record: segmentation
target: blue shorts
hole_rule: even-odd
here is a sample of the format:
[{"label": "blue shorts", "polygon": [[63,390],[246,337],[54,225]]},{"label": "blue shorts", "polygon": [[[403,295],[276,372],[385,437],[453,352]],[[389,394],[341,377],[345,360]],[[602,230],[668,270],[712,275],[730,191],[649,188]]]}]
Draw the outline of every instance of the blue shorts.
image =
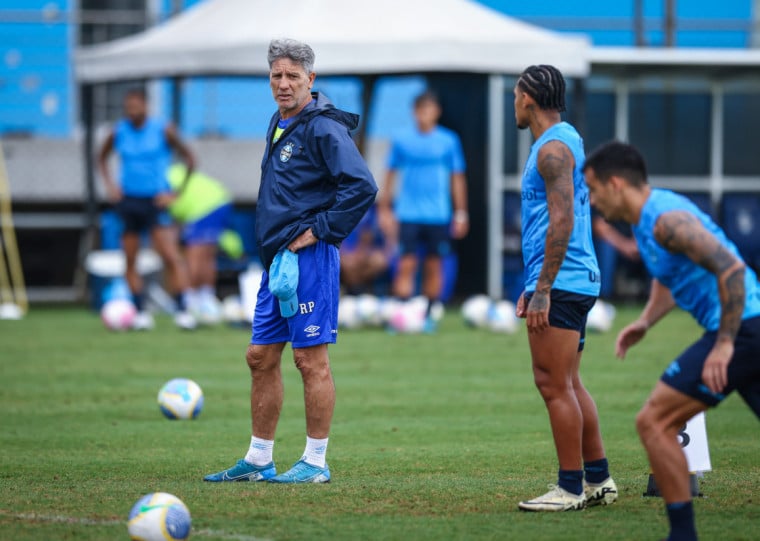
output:
[{"label": "blue shorts", "polygon": [[716,406],[735,389],[760,419],[760,316],[743,320],[736,339],[734,355],[728,367],[728,384],[721,394],[713,394],[702,381],[702,372],[704,363],[716,340],[717,331],[706,332],[700,339],[689,347],[669,365],[661,377],[661,381],[673,388],[712,407]]},{"label": "blue shorts", "polygon": [[401,255],[417,254],[421,247],[426,255],[436,255],[442,257],[448,256],[451,251],[451,242],[448,224],[424,224],[405,222],[399,223],[399,251]]},{"label": "blue shorts", "polygon": [[336,342],[338,329],[339,276],[340,272],[339,252],[336,246],[320,241],[316,244],[302,249],[298,251],[299,269],[299,280],[297,291],[299,309],[293,317],[285,318],[280,314],[279,301],[269,290],[269,278],[267,272],[263,273],[253,320],[251,344],[262,345],[287,342],[291,342],[294,348],[302,348]]},{"label": "blue shorts", "polygon": [[[583,351],[585,344],[585,332],[588,313],[594,305],[596,301],[596,297],[569,292],[561,290],[552,289],[550,295],[549,325],[553,327],[578,331],[580,335],[578,351]],[[534,292],[526,292],[525,297],[526,307],[529,302]]]},{"label": "blue shorts", "polygon": [[172,225],[173,221],[167,210],[156,205],[153,197],[143,197],[125,196],[115,205],[115,211],[122,221],[124,225],[124,233],[142,233],[151,230],[156,227],[164,227]]},{"label": "blue shorts", "polygon": [[187,223],[183,228],[182,239],[186,245],[190,245],[209,244],[216,245],[220,236],[227,227],[233,208],[231,202],[219,207],[208,214],[195,221]]}]

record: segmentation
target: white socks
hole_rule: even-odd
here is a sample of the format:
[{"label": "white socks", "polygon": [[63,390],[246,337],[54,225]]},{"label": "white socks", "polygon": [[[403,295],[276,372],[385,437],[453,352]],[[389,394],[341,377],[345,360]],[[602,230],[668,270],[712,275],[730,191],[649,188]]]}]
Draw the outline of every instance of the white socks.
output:
[{"label": "white socks", "polygon": [[272,460],[273,449],[274,441],[262,439],[252,436],[250,446],[244,460],[249,463],[258,466],[263,466],[269,464]]},{"label": "white socks", "polygon": [[324,468],[326,461],[325,456],[328,442],[328,438],[320,439],[314,439],[307,436],[306,447],[302,459],[309,464],[322,468]]},{"label": "white socks", "polygon": [[[263,466],[269,464],[273,459],[273,449],[274,441],[262,439],[252,436],[249,449],[244,458],[245,461],[256,466]],[[326,461],[325,457],[328,442],[328,438],[320,439],[311,438],[307,436],[306,446],[301,459],[310,464],[321,468],[325,467]]]}]

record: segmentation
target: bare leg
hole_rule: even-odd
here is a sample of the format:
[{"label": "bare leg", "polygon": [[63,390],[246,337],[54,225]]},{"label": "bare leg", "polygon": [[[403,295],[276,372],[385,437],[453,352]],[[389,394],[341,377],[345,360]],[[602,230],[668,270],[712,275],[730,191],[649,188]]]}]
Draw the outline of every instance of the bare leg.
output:
[{"label": "bare leg", "polygon": [[418,264],[416,255],[412,254],[407,254],[400,258],[393,285],[394,295],[399,298],[404,299],[411,297],[414,292],[414,281]]},{"label": "bare leg", "polygon": [[122,237],[122,244],[125,256],[126,264],[126,268],[125,277],[130,290],[134,294],[141,294],[143,290],[143,281],[136,269],[136,264],[137,256],[140,246],[140,236],[136,233],[125,233]]},{"label": "bare leg", "polygon": [[424,259],[423,273],[424,277],[423,284],[423,294],[429,299],[434,301],[439,299],[441,294],[443,283],[443,269],[442,258],[437,255],[429,255]]},{"label": "bare leg", "polygon": [[171,290],[175,293],[180,293],[187,290],[190,286],[190,282],[189,275],[186,263],[180,251],[178,233],[176,227],[170,226],[153,228],[151,232],[151,238],[154,247],[161,257],[167,267],[169,274]]},{"label": "bare leg", "polygon": [[209,286],[214,287],[216,283],[216,246],[212,244],[194,244],[186,247],[185,251],[185,255],[189,272],[190,284],[196,290],[202,286]]},{"label": "bare leg", "polygon": [[593,399],[582,383],[579,372],[580,362],[583,353],[579,351],[576,357],[576,362],[573,375],[573,387],[576,397],[581,409],[583,422],[582,437],[582,457],[585,463],[601,459],[606,457],[599,423],[597,407]]},{"label": "bare leg", "polygon": [[335,405],[335,388],[330,368],[327,344],[322,344],[311,347],[294,349],[294,362],[301,373],[304,385],[304,395],[306,419],[306,430],[309,437],[316,439],[328,438]]},{"label": "bare leg", "polygon": [[285,344],[278,343],[269,345],[249,345],[246,356],[246,360],[251,373],[251,406],[252,434],[259,438],[273,441],[282,406],[284,393],[281,372],[281,357]]},{"label": "bare leg", "polygon": [[529,341],[533,362],[534,381],[547,407],[560,468],[564,470],[582,470],[582,446],[583,418],[582,409],[575,392],[574,385],[577,351],[580,334],[576,331],[554,327],[550,327],[540,334],[529,334]]},{"label": "bare leg", "polygon": [[689,419],[706,408],[705,404],[674,389],[660,381],[655,388],[637,416],[636,425],[642,443],[646,450],[657,485],[666,503],[685,502],[691,500],[689,477],[687,462],[677,436],[678,432]]}]

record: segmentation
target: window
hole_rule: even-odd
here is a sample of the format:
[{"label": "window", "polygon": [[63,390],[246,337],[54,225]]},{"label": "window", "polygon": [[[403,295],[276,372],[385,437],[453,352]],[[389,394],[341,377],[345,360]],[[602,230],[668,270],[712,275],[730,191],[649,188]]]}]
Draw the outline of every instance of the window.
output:
[{"label": "window", "polygon": [[650,175],[710,175],[711,96],[707,93],[696,93],[643,92],[630,94],[629,123],[629,141],[638,147],[646,158]]},{"label": "window", "polygon": [[760,94],[724,94],[724,124],[723,129],[724,175],[760,175],[760,143],[757,137],[757,127],[760,123]]}]

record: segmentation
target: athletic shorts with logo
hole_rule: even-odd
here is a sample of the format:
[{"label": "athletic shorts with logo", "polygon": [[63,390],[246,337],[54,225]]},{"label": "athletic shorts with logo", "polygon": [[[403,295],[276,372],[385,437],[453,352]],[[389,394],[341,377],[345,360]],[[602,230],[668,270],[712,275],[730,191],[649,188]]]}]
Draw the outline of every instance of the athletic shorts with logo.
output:
[{"label": "athletic shorts with logo", "polygon": [[186,245],[210,244],[215,245],[224,231],[229,226],[233,208],[232,204],[228,203],[219,207],[208,214],[194,221],[188,223],[183,227],[182,238]]},{"label": "athletic shorts with logo", "polygon": [[[596,302],[596,297],[560,290],[552,289],[550,293],[549,326],[553,327],[578,331],[580,335],[578,351],[583,351],[585,344],[586,325],[588,313]],[[535,292],[527,292],[524,299],[526,307]]]},{"label": "athletic shorts with logo", "polygon": [[451,252],[451,244],[449,226],[448,224],[424,224],[405,222],[399,223],[399,252],[403,255],[416,254],[421,248],[426,255],[445,257]]},{"label": "athletic shorts with logo", "polygon": [[734,346],[734,354],[728,366],[728,384],[722,393],[712,393],[702,381],[702,372],[705,361],[716,340],[717,331],[705,332],[701,338],[690,346],[670,364],[661,377],[662,381],[671,387],[712,407],[716,406],[735,389],[760,419],[760,315],[742,321]]},{"label": "athletic shorts with logo", "polygon": [[172,225],[173,221],[167,210],[157,206],[153,197],[143,197],[125,196],[115,205],[115,211],[122,221],[124,225],[124,231],[128,233],[141,233],[149,231],[156,227],[164,227]]},{"label": "athletic shorts with logo", "polygon": [[340,268],[338,247],[319,240],[315,245],[298,250],[299,270],[299,280],[297,291],[299,307],[295,315],[289,318],[281,317],[278,299],[269,290],[269,277],[267,272],[263,273],[253,320],[251,344],[262,345],[286,342],[291,342],[294,348],[303,348],[328,343],[336,343],[338,326],[339,276]]}]

